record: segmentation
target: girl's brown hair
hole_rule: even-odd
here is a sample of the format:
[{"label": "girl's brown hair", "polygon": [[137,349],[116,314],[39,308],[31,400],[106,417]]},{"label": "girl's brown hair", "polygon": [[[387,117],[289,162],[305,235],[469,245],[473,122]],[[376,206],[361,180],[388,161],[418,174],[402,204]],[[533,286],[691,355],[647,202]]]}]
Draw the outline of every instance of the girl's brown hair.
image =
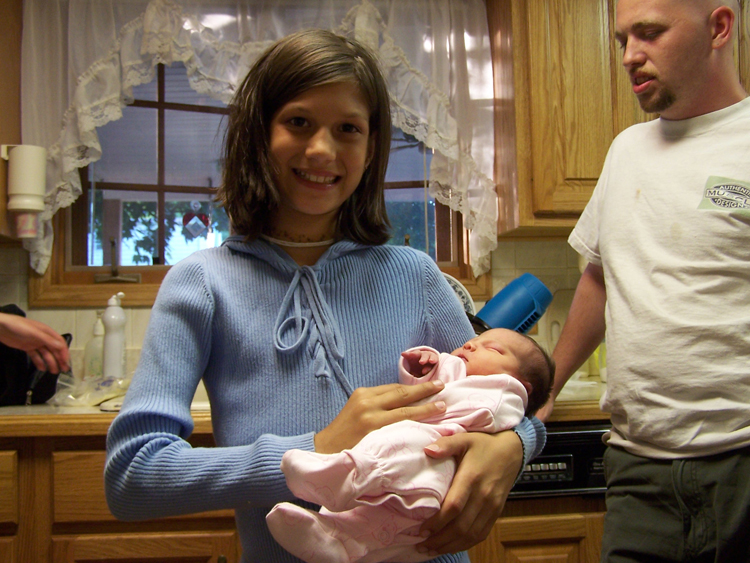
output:
[{"label": "girl's brown hair", "polygon": [[383,244],[389,239],[389,226],[383,192],[391,139],[390,103],[386,84],[374,55],[359,43],[322,29],[312,29],[290,35],[275,43],[260,56],[243,81],[229,107],[230,112],[224,142],[223,180],[216,197],[227,211],[234,232],[252,240],[267,229],[279,204],[280,194],[273,181],[272,164],[269,153],[271,121],[281,107],[302,93],[316,86],[340,82],[352,82],[358,85],[367,101],[370,111],[370,142],[375,144],[372,159],[355,191],[342,206],[338,215],[337,237],[345,237],[364,244]]}]

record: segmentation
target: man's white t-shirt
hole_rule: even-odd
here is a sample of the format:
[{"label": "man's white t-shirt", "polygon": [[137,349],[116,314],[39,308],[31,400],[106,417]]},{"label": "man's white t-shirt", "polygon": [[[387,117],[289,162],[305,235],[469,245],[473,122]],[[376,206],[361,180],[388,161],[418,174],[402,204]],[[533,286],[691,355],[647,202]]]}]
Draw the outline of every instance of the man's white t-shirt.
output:
[{"label": "man's white t-shirt", "polygon": [[638,455],[665,459],[709,455],[750,445],[750,97],[730,107],[681,122],[661,119],[633,126],[619,135],[611,145],[597,188],[568,241],[587,260],[604,268],[606,292],[607,389],[600,407],[611,414],[613,429],[608,442]]}]

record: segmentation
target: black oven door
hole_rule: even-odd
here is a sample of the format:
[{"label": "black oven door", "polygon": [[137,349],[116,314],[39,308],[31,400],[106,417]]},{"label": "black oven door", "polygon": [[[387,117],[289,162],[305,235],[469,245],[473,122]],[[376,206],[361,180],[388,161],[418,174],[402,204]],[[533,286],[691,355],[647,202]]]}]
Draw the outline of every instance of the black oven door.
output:
[{"label": "black oven door", "polygon": [[547,442],[541,454],[527,465],[519,481],[510,492],[509,498],[578,495],[603,495],[606,487],[603,468],[603,455],[606,448],[602,438],[610,428],[609,422],[551,423],[547,425]]}]

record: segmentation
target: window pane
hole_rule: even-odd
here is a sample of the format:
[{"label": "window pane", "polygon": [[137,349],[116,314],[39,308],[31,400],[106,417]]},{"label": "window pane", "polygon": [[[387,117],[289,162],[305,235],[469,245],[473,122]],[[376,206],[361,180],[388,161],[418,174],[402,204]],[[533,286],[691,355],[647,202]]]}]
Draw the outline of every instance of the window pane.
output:
[{"label": "window pane", "polygon": [[226,122],[223,115],[178,111],[165,111],[165,185],[214,187],[219,185],[221,174],[220,158],[222,140]]},{"label": "window pane", "polygon": [[157,110],[150,108],[127,106],[123,108],[123,117],[116,121],[112,121],[97,130],[102,150],[102,157],[89,168],[95,182],[103,182],[137,184],[157,184]]},{"label": "window pane", "polygon": [[193,194],[165,193],[166,235],[166,259],[165,264],[172,265],[198,250],[219,246],[225,238],[229,237],[229,220],[223,208],[219,208],[212,200],[213,196],[209,194]]},{"label": "window pane", "polygon": [[112,265],[112,241],[114,241],[119,263],[124,266],[137,265],[151,265],[157,252],[157,193],[120,190],[91,190],[89,201],[91,211],[88,240],[88,266]]},{"label": "window pane", "polygon": [[435,259],[435,201],[430,197],[425,201],[425,190],[421,188],[407,188],[403,189],[385,189],[386,208],[392,227],[392,238],[389,244],[404,245],[406,235],[409,235],[409,245],[425,252]]},{"label": "window pane", "polygon": [[420,181],[425,180],[425,169],[429,179],[429,169],[433,151],[426,149],[423,144],[415,138],[394,127],[389,162],[385,182]]},{"label": "window pane", "polygon": [[165,101],[171,103],[181,103],[205,106],[222,107],[226,107],[226,104],[207,95],[201,94],[192,89],[189,83],[184,64],[181,62],[177,62],[168,67],[165,67]]}]

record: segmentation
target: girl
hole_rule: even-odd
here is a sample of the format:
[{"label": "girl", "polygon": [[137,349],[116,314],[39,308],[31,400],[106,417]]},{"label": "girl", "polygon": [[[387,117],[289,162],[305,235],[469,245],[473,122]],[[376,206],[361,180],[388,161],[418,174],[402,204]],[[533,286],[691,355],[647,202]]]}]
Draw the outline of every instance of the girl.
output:
[{"label": "girl", "polygon": [[[278,502],[295,500],[280,469],[281,456],[290,448],[332,454],[352,447],[370,431],[400,420],[425,418],[440,412],[440,404],[412,405],[443,387],[431,382],[410,386],[395,384],[394,367],[403,349],[423,343],[444,352],[455,348],[472,336],[470,323],[435,264],[427,256],[411,249],[384,245],[389,233],[382,190],[390,143],[389,95],[374,57],[359,44],[326,31],[312,29],[282,39],[262,55],[243,82],[232,105],[225,142],[225,171],[218,197],[228,211],[235,234],[219,248],[198,252],[171,268],[154,305],[139,364],[122,409],[109,431],[105,484],[110,509],[120,519],[142,519],[228,508],[234,508],[245,562],[282,563],[298,561],[275,542],[266,527],[265,514]],[[523,463],[538,452],[544,441],[543,426],[525,419],[515,430],[494,435],[472,434],[438,441],[428,455],[460,459],[454,482],[439,513],[425,523],[420,550],[445,562],[469,561],[463,550],[487,536]],[[192,430],[190,403],[201,377],[210,396],[216,448],[193,448],[186,440]]]}]

